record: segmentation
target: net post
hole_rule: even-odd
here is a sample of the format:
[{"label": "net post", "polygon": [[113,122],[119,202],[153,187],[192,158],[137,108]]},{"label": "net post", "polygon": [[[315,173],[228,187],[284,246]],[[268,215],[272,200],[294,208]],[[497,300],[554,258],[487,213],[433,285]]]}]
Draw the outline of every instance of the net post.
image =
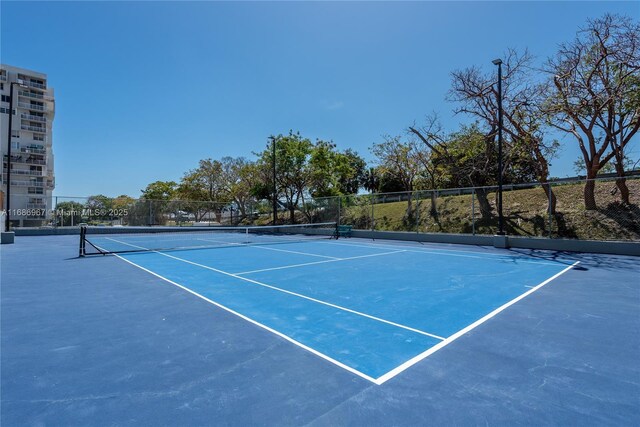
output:
[{"label": "net post", "polygon": [[85,255],[85,241],[86,227],[81,225],[80,230],[80,234],[79,253],[79,257],[84,257]]}]

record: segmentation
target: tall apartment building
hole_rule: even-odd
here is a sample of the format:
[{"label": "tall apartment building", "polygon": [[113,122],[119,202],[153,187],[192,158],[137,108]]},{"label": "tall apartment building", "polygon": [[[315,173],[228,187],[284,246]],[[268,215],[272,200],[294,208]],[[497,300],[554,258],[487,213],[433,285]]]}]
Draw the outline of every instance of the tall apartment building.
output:
[{"label": "tall apartment building", "polygon": [[[52,149],[52,126],[55,110],[53,89],[48,87],[46,74],[6,65],[0,63],[0,149],[2,156],[2,179],[0,189],[0,203],[2,211],[7,209],[8,152],[9,142],[11,146],[10,205],[9,213],[12,226],[39,226],[47,224],[51,220],[52,202],[52,193],[55,186],[54,171],[54,159]],[[10,142],[8,132],[9,114],[13,113]],[[10,100],[13,95],[13,111],[10,113]]]}]

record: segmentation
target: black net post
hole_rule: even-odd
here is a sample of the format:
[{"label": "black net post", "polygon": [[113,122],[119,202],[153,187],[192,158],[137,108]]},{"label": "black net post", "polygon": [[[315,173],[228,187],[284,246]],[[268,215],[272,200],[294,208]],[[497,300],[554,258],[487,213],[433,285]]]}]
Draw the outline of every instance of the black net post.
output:
[{"label": "black net post", "polygon": [[81,225],[80,230],[80,234],[79,253],[79,257],[84,257],[85,253],[85,243],[86,227]]}]

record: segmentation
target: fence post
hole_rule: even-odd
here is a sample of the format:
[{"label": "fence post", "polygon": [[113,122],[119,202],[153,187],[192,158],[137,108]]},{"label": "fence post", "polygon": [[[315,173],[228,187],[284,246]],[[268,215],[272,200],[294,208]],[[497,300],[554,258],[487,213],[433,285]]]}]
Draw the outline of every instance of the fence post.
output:
[{"label": "fence post", "polygon": [[[551,197],[547,197],[547,201],[548,205],[547,207],[548,215],[549,226],[548,237],[550,240],[552,237],[552,229],[553,223],[552,212]],[[551,193],[552,189],[550,184],[546,184],[548,185],[549,196]]]},{"label": "fence post", "polygon": [[371,231],[374,231],[375,229],[375,225],[374,206],[374,199],[373,192],[370,196],[371,208]]},{"label": "fence post", "polygon": [[415,201],[416,199],[416,207],[415,212],[416,212],[415,216],[416,218],[415,223],[416,229],[416,233],[419,233],[420,231],[419,221],[420,213],[420,201],[419,194],[421,193],[416,193],[417,195]]},{"label": "fence post", "polygon": [[472,188],[472,235],[476,236],[475,235],[476,233],[475,232],[475,188]]},{"label": "fence post", "polygon": [[153,225],[152,214],[152,200],[149,200],[149,225]]},{"label": "fence post", "polygon": [[341,223],[341,196],[337,196],[337,225],[340,225]]},{"label": "fence post", "polygon": [[[54,219],[54,227],[58,228],[58,212],[57,208],[58,204],[58,196],[55,196],[55,205],[53,213]],[[61,225],[63,225],[62,223]]]}]

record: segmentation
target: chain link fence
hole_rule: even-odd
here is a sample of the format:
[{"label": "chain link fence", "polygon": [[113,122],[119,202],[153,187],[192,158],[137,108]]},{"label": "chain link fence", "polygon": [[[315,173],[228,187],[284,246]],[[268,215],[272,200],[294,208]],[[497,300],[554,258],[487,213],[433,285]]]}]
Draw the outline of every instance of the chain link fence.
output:
[{"label": "chain link fence", "polygon": [[[278,224],[334,222],[352,226],[357,230],[494,235],[498,230],[497,187],[480,187],[377,194],[366,194],[301,200],[295,207],[277,203]],[[585,180],[558,181],[544,185],[538,183],[503,186],[503,211],[504,229],[508,235],[571,239],[640,241],[640,177],[632,176],[623,181],[613,178],[592,180],[595,205],[590,209],[585,208]],[[162,200],[95,197],[69,197],[55,196],[51,199],[24,200],[12,214],[12,220],[23,219],[14,226],[40,226],[55,227],[76,226],[82,223],[107,226],[205,226],[264,225],[273,223],[273,206],[271,201],[245,200],[241,202],[223,203],[204,201]],[[628,190],[628,203],[621,197]]]},{"label": "chain link fence", "polygon": [[[554,182],[544,185],[539,183],[503,186],[503,212],[504,230],[508,235],[520,236],[593,240],[613,240],[640,241],[640,177],[635,176],[624,179],[624,185],[628,190],[629,199],[627,204],[621,197],[621,180],[613,178],[592,180],[594,188],[595,209],[585,208],[585,192],[586,180]],[[482,187],[346,196],[341,198],[341,223],[353,225],[355,229],[378,231],[400,231],[422,233],[444,233],[482,235],[494,235],[498,230],[498,187]]]},{"label": "chain link fence", "polygon": [[[273,224],[273,207],[272,201],[245,200],[240,203],[224,203],[209,201],[165,200],[134,199],[126,197],[110,198],[102,196],[80,197],[54,196],[50,199],[40,198],[37,205],[33,205],[31,198],[23,200],[12,196],[12,200],[16,206],[11,208],[11,219],[13,228],[28,227],[67,227],[82,224],[106,226],[236,226]],[[277,224],[293,224],[331,222],[336,222],[339,214],[338,207],[339,200],[331,198],[302,200],[292,209],[281,203],[277,205]]]}]

